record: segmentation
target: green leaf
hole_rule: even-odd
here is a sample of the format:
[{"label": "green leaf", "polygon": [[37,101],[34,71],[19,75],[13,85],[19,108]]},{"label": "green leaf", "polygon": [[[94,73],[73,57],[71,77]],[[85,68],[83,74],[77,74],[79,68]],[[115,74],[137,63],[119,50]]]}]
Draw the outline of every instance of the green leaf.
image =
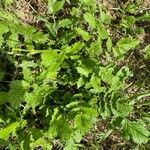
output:
[{"label": "green leaf", "polygon": [[76,7],[73,7],[70,13],[72,17],[73,16],[80,16],[81,14],[81,9]]},{"label": "green leaf", "polygon": [[117,42],[117,46],[116,44],[115,48],[113,48],[113,52],[115,57],[119,58],[123,57],[125,53],[126,53],[130,50],[135,48],[135,47],[139,45],[139,41],[137,39],[129,38],[122,38]]},{"label": "green leaf", "polygon": [[[125,9],[125,11],[131,13],[132,14],[136,14],[139,10],[139,6],[138,8],[137,3],[129,3]],[[141,2],[140,0],[139,2]],[[137,2],[138,2],[138,1],[137,0]]]},{"label": "green leaf", "polygon": [[111,88],[110,86],[109,92],[113,91],[117,91],[119,89],[123,86],[123,83],[121,82],[119,77],[118,76],[114,76],[112,79],[112,84],[110,84]]},{"label": "green leaf", "polygon": [[106,29],[104,25],[100,24],[98,30],[99,38],[103,39],[103,40],[108,38],[109,37]]},{"label": "green leaf", "polygon": [[18,46],[19,41],[18,40],[18,35],[14,33],[15,34],[10,35],[7,41],[7,42],[9,46],[14,48]]},{"label": "green leaf", "polygon": [[54,138],[58,135],[58,131],[59,123],[58,123],[61,117],[60,112],[59,114],[59,109],[57,108],[55,108],[53,113],[52,116],[51,120],[50,121],[50,128],[48,129],[48,133],[47,133],[49,137],[49,138],[53,138],[54,136]]},{"label": "green leaf", "polygon": [[33,68],[37,67],[37,63],[34,63],[34,61],[22,61],[22,63],[18,65],[23,68],[29,68],[32,67],[30,68],[34,67]]},{"label": "green leaf", "polygon": [[53,146],[52,145],[49,141],[48,143],[48,140],[44,139],[44,137],[42,137],[40,138],[35,141],[31,143],[31,148],[34,149],[36,148],[34,147],[39,147],[40,146],[44,149],[46,149],[51,150]]},{"label": "green leaf", "polygon": [[59,55],[58,54],[56,51],[52,50],[48,50],[47,52],[43,52],[41,55],[41,60],[42,58],[41,64],[46,67],[51,66],[55,61],[56,63],[56,59],[57,60]]},{"label": "green leaf", "polygon": [[0,47],[2,45],[3,41],[3,37],[2,37],[5,32],[6,34],[9,30],[8,25],[7,27],[4,23],[3,25],[3,22],[0,22]]},{"label": "green leaf", "polygon": [[[25,26],[21,24],[14,24],[16,25],[12,25],[14,26],[10,28],[10,30],[11,32],[17,34],[15,35],[19,34],[24,35],[25,39],[25,41],[28,40],[29,42],[29,38],[31,42],[32,39],[30,38],[34,35],[32,34],[36,34],[36,29],[32,26]],[[38,35],[38,32],[37,33]]]},{"label": "green leaf", "polygon": [[80,106],[82,104],[78,101],[72,101],[74,102],[70,102],[70,103],[66,105],[67,110],[71,110],[72,109]]},{"label": "green leaf", "polygon": [[5,72],[1,71],[0,72],[0,81],[4,78]]},{"label": "green leaf", "polygon": [[88,76],[91,71],[87,70],[86,68],[78,67],[76,68],[77,70],[80,74],[85,76],[88,77]]},{"label": "green leaf", "polygon": [[73,138],[69,138],[71,139],[67,141],[65,146],[64,149],[65,150],[78,150],[78,148],[76,144],[75,143],[74,139]]},{"label": "green leaf", "polygon": [[103,119],[105,119],[109,117],[110,117],[111,113],[110,106],[109,102],[104,102],[104,107],[103,105],[104,109],[103,107],[104,111],[102,112],[101,113],[101,117],[102,115]]},{"label": "green leaf", "polygon": [[55,0],[48,0],[48,9],[50,14],[55,14],[60,10],[62,9],[65,2],[65,0],[59,0],[61,1]]},{"label": "green leaf", "polygon": [[4,0],[4,4],[8,6],[12,4],[13,0]]},{"label": "green leaf", "polygon": [[148,13],[147,13],[139,17],[137,17],[138,22],[139,21],[148,21],[149,23],[150,19],[150,14]]},{"label": "green leaf", "polygon": [[[23,132],[19,132],[18,134],[18,138],[20,149],[23,150],[30,149],[30,142],[31,144],[30,136],[32,136],[28,133]],[[22,129],[26,126],[20,128],[22,128]],[[30,131],[29,130],[29,132],[30,132]]]},{"label": "green leaf", "polygon": [[128,78],[127,77],[131,76],[130,72],[128,67],[124,66],[126,67],[122,67],[116,74],[112,79],[111,84],[111,89],[110,87],[109,91],[115,91],[123,87],[124,83],[124,80]]},{"label": "green leaf", "polygon": [[85,88],[92,88],[90,91],[90,92],[95,93],[97,93],[104,92],[104,88],[102,86],[101,88],[100,81],[100,77],[97,76],[93,74],[92,75],[89,83],[87,83]]},{"label": "green leaf", "polygon": [[96,28],[96,21],[93,15],[87,12],[87,13],[84,14],[84,18],[87,23],[94,29]]},{"label": "green leaf", "polygon": [[78,34],[85,40],[87,41],[91,38],[90,37],[89,33],[80,28],[77,28],[75,29]]},{"label": "green leaf", "polygon": [[133,16],[125,16],[122,20],[121,25],[125,27],[125,28],[129,28],[133,26],[136,20],[137,19]]},{"label": "green leaf", "polygon": [[[84,85],[85,82],[81,76],[77,82],[77,88],[79,88]],[[87,75],[87,74],[86,73],[86,75]]]},{"label": "green leaf", "polygon": [[9,142],[5,140],[0,138],[0,146],[3,147],[7,147],[9,144]]},{"label": "green leaf", "polygon": [[93,59],[87,58],[88,59],[83,59],[80,66],[75,68],[77,69],[77,70],[80,74],[85,76],[88,77],[88,76],[93,70],[96,65],[96,63]]},{"label": "green leaf", "polygon": [[76,116],[74,122],[74,128],[81,132],[82,135],[89,131],[90,127],[91,129],[94,123],[95,123],[97,114],[96,110],[91,108],[85,107],[81,107],[80,113],[77,115]]},{"label": "green leaf", "polygon": [[77,129],[83,134],[87,132],[89,132],[87,131],[91,128],[92,124],[91,119],[90,117],[86,115],[81,113],[82,114],[77,115],[75,118],[74,128],[75,127]]},{"label": "green leaf", "polygon": [[109,13],[110,12],[104,12],[101,7],[103,6],[99,6],[100,8],[100,15],[99,19],[100,23],[106,24],[110,24],[111,22],[111,17]]},{"label": "green leaf", "polygon": [[4,24],[2,23],[4,22],[0,22],[0,36],[4,35],[3,34],[8,32],[9,30],[8,26],[7,26]]},{"label": "green leaf", "polygon": [[130,103],[126,100],[124,99],[121,99],[117,100],[113,100],[111,101],[112,105],[111,109],[113,113],[116,117],[125,117],[129,115],[132,111],[133,110],[133,106],[129,104]]},{"label": "green leaf", "polygon": [[51,60],[51,65],[47,68],[46,77],[47,78],[49,78],[47,79],[52,78],[53,79],[57,77],[57,72],[60,68],[60,66],[64,60],[65,58],[65,54],[66,53],[62,52],[59,54],[58,55],[55,59],[55,61],[53,58],[53,63]]},{"label": "green leaf", "polygon": [[5,26],[7,27],[4,27],[8,29],[8,25],[9,23],[9,27],[10,25],[11,27],[15,25],[18,25],[19,24],[19,20],[18,19],[13,13],[9,13],[8,11],[0,11],[0,15],[1,23]]},{"label": "green leaf", "polygon": [[8,94],[7,92],[0,92],[0,104],[3,104],[9,101]]},{"label": "green leaf", "polygon": [[71,46],[71,53],[74,54],[78,53],[84,46],[85,44],[81,42],[77,42],[72,45]]},{"label": "green leaf", "polygon": [[96,2],[97,4],[96,0],[80,0],[81,3],[87,6],[90,6],[94,9],[92,10],[96,10]]},{"label": "green leaf", "polygon": [[31,92],[26,92],[24,98],[25,96],[25,99],[28,105],[32,107],[33,108],[34,108],[42,103],[47,95],[51,93],[52,90],[50,86],[46,84],[44,84],[44,83],[39,86],[39,85],[34,83],[32,87],[33,89],[33,91]]},{"label": "green leaf", "polygon": [[73,133],[72,135],[73,131],[73,130],[69,125],[69,124],[66,119],[63,118],[62,120],[63,124],[62,123],[61,128],[59,132],[60,136],[63,141],[67,141],[71,138],[72,138]]},{"label": "green leaf", "polygon": [[34,80],[34,76],[33,78],[32,73],[29,68],[24,67],[23,69],[23,73],[24,79],[30,83],[32,83]]},{"label": "green leaf", "polygon": [[[46,34],[41,33],[43,32],[38,32],[31,34],[30,37],[34,42],[39,44],[42,43],[46,43],[48,40],[48,35]],[[28,40],[28,39],[27,38],[27,40]],[[26,43],[27,43],[27,42],[26,41]]]},{"label": "green leaf", "polygon": [[87,50],[88,52],[91,57],[96,57],[96,58],[101,54],[102,50],[102,45],[101,47],[102,43],[100,38],[99,37],[96,41],[91,43],[90,48],[87,48]]},{"label": "green leaf", "polygon": [[83,136],[79,130],[76,130],[73,135],[73,138],[76,143],[80,143],[83,137]]},{"label": "green leaf", "polygon": [[78,53],[85,45],[83,42],[77,42],[75,43],[70,46],[65,47],[64,49],[65,53],[73,55],[74,54]]},{"label": "green leaf", "polygon": [[134,142],[140,145],[144,143],[147,143],[148,142],[148,138],[150,134],[150,132],[146,129],[146,125],[142,120],[136,121],[130,121],[126,119],[124,119],[122,123],[123,135],[124,133],[125,138],[129,139],[129,137],[133,139]]},{"label": "green leaf", "polygon": [[107,48],[108,51],[111,52],[112,46],[113,46],[111,38],[109,37],[107,40],[106,44]]},{"label": "green leaf", "polygon": [[18,108],[21,102],[24,100],[25,88],[24,88],[21,80],[15,80],[11,82],[10,87],[11,88],[8,94],[9,95],[9,99],[10,103],[11,104],[13,108]]},{"label": "green leaf", "polygon": [[101,76],[101,79],[106,82],[110,84],[112,84],[112,80],[114,77],[113,73],[114,69],[113,67],[107,66],[105,67],[101,67],[99,72],[99,76]]},{"label": "green leaf", "polygon": [[136,47],[139,43],[140,42],[136,39],[128,38],[124,38],[120,39],[117,43],[117,46],[120,48],[122,48],[126,50],[131,50],[129,49],[135,48],[135,45]]},{"label": "green leaf", "polygon": [[144,48],[144,55],[145,59],[149,59],[150,57],[150,44],[148,45]]},{"label": "green leaf", "polygon": [[0,129],[0,137],[1,139],[5,139],[5,140],[9,137],[10,133],[13,133],[11,132],[15,131],[15,129],[19,126],[19,122],[16,122],[9,124],[7,127]]},{"label": "green leaf", "polygon": [[122,117],[126,117],[127,116],[132,112],[133,108],[130,104],[129,106],[129,103],[128,103],[123,100],[119,101],[117,103],[117,115]]},{"label": "green leaf", "polygon": [[62,28],[70,28],[72,24],[71,20],[67,19],[61,19],[63,20],[59,20],[57,27],[57,29]]}]

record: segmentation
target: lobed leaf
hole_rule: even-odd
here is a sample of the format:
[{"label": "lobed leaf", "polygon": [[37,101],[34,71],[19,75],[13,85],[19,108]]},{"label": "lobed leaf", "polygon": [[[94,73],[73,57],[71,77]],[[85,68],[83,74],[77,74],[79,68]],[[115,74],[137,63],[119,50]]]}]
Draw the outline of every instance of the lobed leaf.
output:
[{"label": "lobed leaf", "polygon": [[136,121],[130,121],[126,119],[124,119],[122,123],[122,127],[124,132],[125,137],[127,138],[131,137],[135,143],[136,143],[140,145],[148,142],[148,138],[150,134],[150,132],[146,129],[146,125],[142,120]]},{"label": "lobed leaf", "polygon": [[96,21],[93,15],[87,12],[87,13],[84,14],[84,18],[87,23],[94,29],[96,28]]}]

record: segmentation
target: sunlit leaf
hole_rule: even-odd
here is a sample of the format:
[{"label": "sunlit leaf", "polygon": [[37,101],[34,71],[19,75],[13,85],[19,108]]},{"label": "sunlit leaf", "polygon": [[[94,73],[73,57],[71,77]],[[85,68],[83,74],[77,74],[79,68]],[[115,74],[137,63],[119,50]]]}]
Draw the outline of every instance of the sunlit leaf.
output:
[{"label": "sunlit leaf", "polygon": [[85,13],[84,16],[85,21],[93,28],[95,29],[96,27],[96,21],[93,15],[89,13]]},{"label": "sunlit leaf", "polygon": [[148,141],[148,137],[150,134],[150,132],[146,129],[146,125],[142,120],[136,121],[138,122],[134,121],[130,121],[126,119],[125,120],[124,119],[122,123],[123,127],[123,131],[125,132],[123,132],[125,137],[127,138],[131,137],[129,138],[132,138],[134,142],[141,145],[141,144],[149,142]]},{"label": "sunlit leaf", "polygon": [[139,45],[139,41],[137,39],[129,38],[122,38],[117,42],[117,46],[116,44],[115,48],[113,48],[113,52],[115,57],[120,58],[124,56],[124,54],[125,54],[130,50],[134,49],[135,47]]},{"label": "sunlit leaf", "polygon": [[77,33],[85,40],[87,41],[91,38],[90,37],[89,33],[80,28],[76,28]]},{"label": "sunlit leaf", "polygon": [[19,125],[19,122],[16,122],[9,124],[7,127],[0,129],[0,138],[5,139],[7,139],[9,137],[10,133],[11,133],[16,130],[16,129]]}]

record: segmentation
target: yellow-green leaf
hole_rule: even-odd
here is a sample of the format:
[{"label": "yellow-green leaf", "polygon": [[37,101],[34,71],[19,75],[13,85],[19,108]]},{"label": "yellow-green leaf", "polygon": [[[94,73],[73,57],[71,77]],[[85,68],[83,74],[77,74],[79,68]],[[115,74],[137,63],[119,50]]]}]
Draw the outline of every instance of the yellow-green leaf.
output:
[{"label": "yellow-green leaf", "polygon": [[95,29],[96,27],[96,21],[93,15],[87,12],[88,13],[84,14],[84,18],[87,23],[93,28]]},{"label": "yellow-green leaf", "polygon": [[11,132],[15,131],[15,129],[19,126],[19,122],[15,122],[6,127],[1,129],[0,132],[0,138],[5,139],[7,139],[9,137],[10,133],[13,133]]}]

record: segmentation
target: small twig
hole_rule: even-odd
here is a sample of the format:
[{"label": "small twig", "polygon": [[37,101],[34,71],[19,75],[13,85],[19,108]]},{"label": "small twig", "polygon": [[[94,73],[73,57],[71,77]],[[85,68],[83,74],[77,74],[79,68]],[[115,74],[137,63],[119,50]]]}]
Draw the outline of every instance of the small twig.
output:
[{"label": "small twig", "polygon": [[144,8],[140,10],[139,9],[139,13],[144,13],[142,12],[150,10],[150,7],[146,8]]},{"label": "small twig", "polygon": [[28,4],[29,6],[36,14],[37,12],[32,6],[29,1]]},{"label": "small twig", "polygon": [[10,83],[12,81],[0,81],[0,83]]},{"label": "small twig", "polygon": [[108,8],[111,10],[120,10],[120,8]]},{"label": "small twig", "polygon": [[5,104],[5,105],[10,111],[14,112],[14,110],[10,108],[10,107]]}]

